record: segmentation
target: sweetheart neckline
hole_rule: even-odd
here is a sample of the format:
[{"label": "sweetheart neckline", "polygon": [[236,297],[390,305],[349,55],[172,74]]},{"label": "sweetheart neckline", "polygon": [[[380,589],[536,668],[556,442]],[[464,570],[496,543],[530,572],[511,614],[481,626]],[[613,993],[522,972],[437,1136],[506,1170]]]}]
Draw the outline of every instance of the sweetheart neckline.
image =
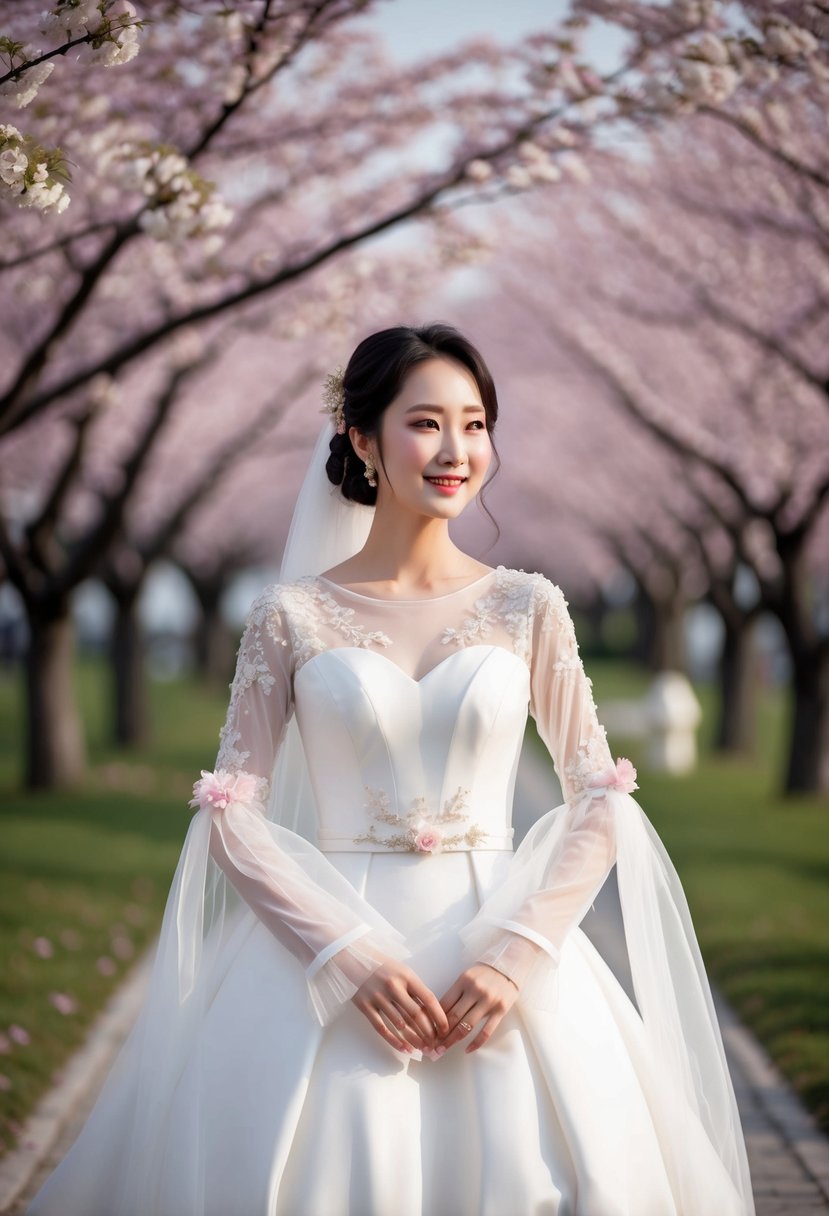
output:
[{"label": "sweetheart neckline", "polygon": [[452,660],[466,653],[477,650],[502,651],[520,664],[524,670],[528,671],[526,664],[514,651],[496,643],[477,643],[466,646],[447,655],[420,677],[415,678],[382,652],[364,647],[350,645],[330,647],[311,656],[300,668],[296,674],[295,680],[307,666],[326,655],[340,651],[349,651],[372,655],[388,664],[405,680],[417,687],[421,686],[435,673]]}]

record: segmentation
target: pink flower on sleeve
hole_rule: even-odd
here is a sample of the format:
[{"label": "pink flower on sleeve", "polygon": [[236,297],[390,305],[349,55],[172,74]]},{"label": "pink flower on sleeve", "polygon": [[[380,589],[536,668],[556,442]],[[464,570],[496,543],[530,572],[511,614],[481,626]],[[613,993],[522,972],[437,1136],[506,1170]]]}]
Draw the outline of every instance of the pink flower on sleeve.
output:
[{"label": "pink flower on sleeve", "polygon": [[190,800],[190,806],[202,809],[217,809],[224,810],[231,802],[238,802],[247,805],[252,805],[256,799],[258,780],[255,775],[242,772],[234,774],[223,770],[212,772],[202,771],[201,777],[193,786],[194,798]]},{"label": "pink flower on sleeve", "polygon": [[589,788],[611,787],[627,793],[639,788],[636,781],[637,771],[629,759],[619,757],[613,766],[607,768],[592,778],[589,783]]},{"label": "pink flower on sleeve", "polygon": [[635,789],[639,788],[636,780],[637,774],[637,770],[629,759],[620,757],[616,760],[616,778],[613,784],[623,792],[631,793]]}]

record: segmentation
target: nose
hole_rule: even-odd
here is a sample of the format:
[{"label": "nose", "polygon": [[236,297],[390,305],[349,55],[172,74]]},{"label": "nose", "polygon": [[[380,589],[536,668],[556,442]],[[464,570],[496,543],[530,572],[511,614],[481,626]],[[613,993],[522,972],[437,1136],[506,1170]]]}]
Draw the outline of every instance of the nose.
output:
[{"label": "nose", "polygon": [[456,435],[447,429],[444,433],[445,438],[441,455],[442,460],[448,460],[451,465],[455,466],[464,464],[466,461],[464,444],[461,436]]}]

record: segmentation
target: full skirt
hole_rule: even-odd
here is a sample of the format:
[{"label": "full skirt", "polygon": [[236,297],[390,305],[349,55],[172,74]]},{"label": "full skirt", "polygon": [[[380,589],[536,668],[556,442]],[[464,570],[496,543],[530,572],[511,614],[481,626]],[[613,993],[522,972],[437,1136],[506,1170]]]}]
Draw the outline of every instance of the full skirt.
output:
[{"label": "full skirt", "polygon": [[[334,1216],[697,1216],[738,1214],[733,1186],[701,1126],[677,1108],[654,1064],[639,1012],[584,930],[574,927],[562,947],[555,1010],[527,1009],[519,997],[484,1048],[467,1055],[468,1037],[438,1059],[397,1051],[384,1041],[349,1000],[328,1027],[320,1028],[310,1012],[303,968],[246,908],[223,948],[198,1041],[184,1056],[165,1118],[163,1160],[151,1185],[156,1216]],[[413,953],[409,963],[439,999],[463,970],[459,929],[471,919],[508,864],[511,853],[483,850],[423,856],[407,853],[328,853],[329,859],[386,918],[405,933]],[[69,1153],[28,1208],[28,1216],[132,1216],[118,1210],[119,1173],[129,1139],[138,1083],[127,1051],[116,1062],[109,1083]],[[669,1163],[672,1118],[683,1118],[688,1168],[704,1191],[699,1212],[683,1213]]]}]

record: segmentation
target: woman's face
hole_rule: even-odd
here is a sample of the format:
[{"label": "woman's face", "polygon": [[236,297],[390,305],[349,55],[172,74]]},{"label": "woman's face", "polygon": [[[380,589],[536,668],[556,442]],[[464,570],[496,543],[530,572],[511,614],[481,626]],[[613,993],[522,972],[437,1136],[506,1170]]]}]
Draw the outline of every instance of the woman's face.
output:
[{"label": "woman's face", "polygon": [[475,378],[463,364],[442,355],[417,365],[408,375],[401,391],[382,414],[381,432],[385,473],[378,457],[376,440],[361,440],[355,430],[351,437],[359,442],[361,457],[367,446],[374,457],[378,487],[378,508],[391,498],[419,513],[441,518],[456,518],[476,496],[482,485],[492,457],[491,439],[486,428],[486,415]]}]

